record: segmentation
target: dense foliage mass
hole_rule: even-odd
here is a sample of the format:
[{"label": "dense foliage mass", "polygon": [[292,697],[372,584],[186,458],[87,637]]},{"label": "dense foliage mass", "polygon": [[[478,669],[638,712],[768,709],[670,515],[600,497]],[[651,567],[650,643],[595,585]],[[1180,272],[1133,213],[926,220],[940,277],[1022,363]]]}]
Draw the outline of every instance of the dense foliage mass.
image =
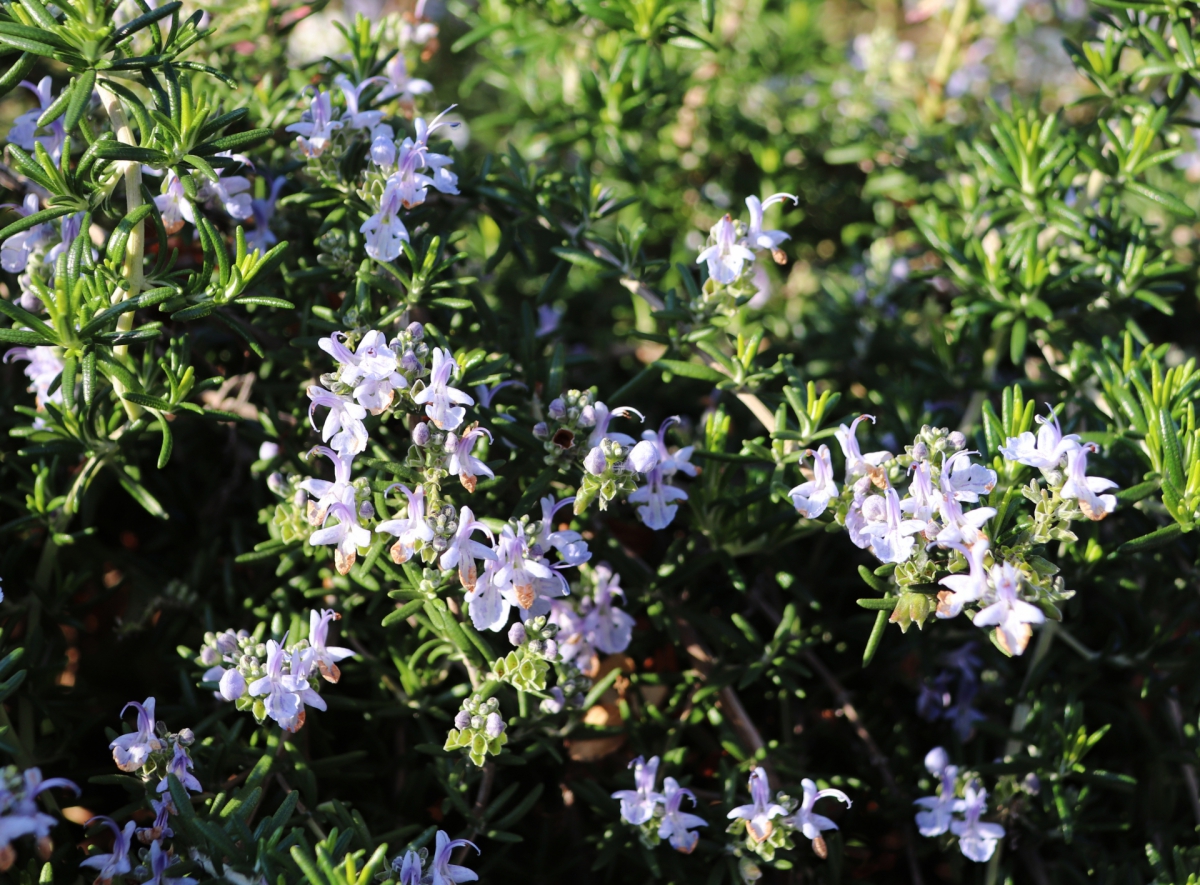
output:
[{"label": "dense foliage mass", "polygon": [[1200,231],[1200,6],[1171,0],[921,0],[905,4],[840,0],[421,0],[415,5],[149,0],[0,0],[4,215],[0,217],[0,398],[0,878],[14,882],[184,883],[721,882],[1200,883],[1198,585],[1200,454],[1196,241]]}]

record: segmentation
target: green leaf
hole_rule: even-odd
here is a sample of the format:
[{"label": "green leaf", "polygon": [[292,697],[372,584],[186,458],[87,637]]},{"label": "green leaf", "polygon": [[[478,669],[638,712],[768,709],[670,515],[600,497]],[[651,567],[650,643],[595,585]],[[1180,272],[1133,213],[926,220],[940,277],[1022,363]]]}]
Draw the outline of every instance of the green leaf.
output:
[{"label": "green leaf", "polygon": [[59,206],[42,210],[24,217],[0,230],[0,242],[1,242],[16,234],[30,229],[40,224],[62,217],[75,211],[74,207]]},{"label": "green leaf", "polygon": [[883,637],[889,618],[889,612],[886,610],[882,610],[877,613],[876,620],[864,650],[863,661],[863,666],[866,667],[873,658]]},{"label": "green leaf", "polygon": [[701,364],[677,360],[665,359],[656,360],[653,365],[663,371],[669,371],[676,375],[704,381],[715,384],[730,380],[727,376],[707,366]]},{"label": "green leaf", "polygon": [[149,513],[156,518],[165,520],[169,517],[161,504],[138,482],[128,475],[126,471],[118,469],[116,473],[121,486]]},{"label": "green leaf", "polygon": [[551,250],[553,254],[575,265],[596,270],[607,271],[612,271],[616,269],[611,263],[591,253],[575,248],[556,247]]},{"label": "green leaf", "polygon": [[1185,218],[1195,218],[1195,212],[1185,203],[1177,197],[1139,181],[1129,180],[1124,183],[1125,189],[1161,205],[1178,215]]}]

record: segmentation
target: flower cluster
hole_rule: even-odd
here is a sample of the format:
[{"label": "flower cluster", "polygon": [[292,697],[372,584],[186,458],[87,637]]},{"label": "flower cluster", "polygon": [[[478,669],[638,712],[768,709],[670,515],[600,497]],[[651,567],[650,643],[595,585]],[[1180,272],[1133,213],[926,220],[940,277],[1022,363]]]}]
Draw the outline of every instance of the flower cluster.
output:
[{"label": "flower cluster", "polygon": [[749,786],[752,803],[731,809],[727,817],[733,821],[727,831],[744,840],[745,849],[770,862],[777,850],[793,847],[792,834],[798,832],[811,841],[814,852],[821,858],[827,857],[827,848],[821,832],[837,829],[837,825],[830,819],[816,813],[814,809],[817,800],[828,797],[834,798],[850,807],[851,801],[845,793],[833,788],[819,789],[811,779],[802,779],[803,797],[799,801],[781,792],[772,800],[767,771],[758,766],[750,773]]},{"label": "flower cluster", "polygon": [[22,771],[11,764],[0,769],[0,873],[7,872],[16,861],[16,851],[12,844],[17,839],[29,836],[35,840],[39,854],[44,859],[48,859],[53,849],[50,833],[57,822],[54,817],[41,811],[36,798],[47,790],[55,788],[69,789],[79,796],[79,789],[72,781],[62,778],[43,779],[40,768],[32,767]]},{"label": "flower cluster", "polygon": [[163,843],[175,835],[169,821],[178,811],[169,790],[169,776],[173,775],[185,791],[200,793],[204,789],[192,771],[194,766],[188,748],[195,744],[195,735],[187,728],[172,734],[163,722],[155,721],[155,698],[149,697],[143,703],[129,702],[121,712],[133,708],[137,713],[135,729],[114,739],[110,745],[117,768],[125,772],[139,772],[143,781],[149,783],[159,779],[155,788],[158,798],[150,800],[154,817],[150,826],[140,827],[132,818],[122,827],[112,817],[96,816],[88,824],[97,823],[112,832],[111,850],[90,855],[79,865],[97,871],[96,881],[103,883],[132,874],[139,880],[174,885],[195,885],[195,879],[166,877],[166,872],[178,859]]},{"label": "flower cluster", "polygon": [[759,290],[755,277],[755,264],[758,251],[767,251],[776,263],[783,264],[787,260],[779,246],[791,236],[785,232],[764,229],[764,210],[775,204],[791,200],[795,205],[800,202],[795,195],[778,193],[761,200],[753,195],[745,200],[750,217],[747,223],[725,214],[710,230],[706,244],[696,259],[696,263],[706,265],[708,278],[702,290],[700,303],[692,306],[701,315],[717,312],[729,313],[751,300]]},{"label": "flower cluster", "polygon": [[336,663],[354,655],[350,649],[327,645],[329,624],[341,616],[332,610],[310,611],[309,635],[289,646],[286,633],[278,642],[274,639],[261,640],[266,625],[260,625],[256,633],[226,631],[220,634],[208,633],[196,663],[205,667],[204,681],[218,684],[217,695],[227,701],[234,701],[238,710],[251,710],[259,723],[269,718],[289,732],[296,732],[304,725],[307,706],[323,711],[328,708],[317,690],[321,678],[334,684],[340,680],[340,671]]},{"label": "flower cluster", "polygon": [[654,755],[648,762],[641,755],[628,764],[634,771],[635,789],[615,791],[611,797],[619,800],[621,818],[625,823],[639,828],[640,841],[650,849],[665,838],[672,849],[689,855],[695,848],[700,838],[695,828],[708,825],[703,818],[683,810],[682,802],[685,797],[695,806],[696,800],[691,790],[680,786],[673,777],[664,777],[662,793],[655,790],[660,757]]},{"label": "flower cluster", "polygon": [[[865,414],[835,431],[845,459],[844,487],[838,490],[828,447],[808,451],[814,462],[810,478],[789,492],[798,513],[813,520],[831,508],[855,545],[871,551],[885,566],[876,573],[892,575],[901,589],[890,619],[906,630],[914,622],[920,627],[931,613],[948,620],[971,608],[974,625],[993,628],[993,642],[1007,654],[1022,654],[1030,639],[1032,626],[1059,615],[1054,603],[1070,596],[1055,575],[1057,569],[1034,551],[1035,546],[1065,535],[1070,520],[1081,514],[1099,520],[1116,506],[1114,496],[1100,493],[1116,485],[1107,479],[1086,476],[1086,457],[1095,448],[1061,433],[1056,419],[1045,421],[1036,439],[1031,432],[1010,439],[1000,450],[1006,460],[1041,468],[1049,489],[1044,491],[1035,479],[1021,493],[1036,504],[1031,526],[1018,545],[995,552],[987,528],[998,510],[983,503],[997,485],[997,471],[972,459],[963,434],[925,426],[902,456],[885,451],[862,453],[856,436],[859,424],[874,417]],[[907,478],[908,484],[903,496],[895,485]]]},{"label": "flower cluster", "polygon": [[484,697],[478,692],[468,697],[455,717],[454,726],[448,733],[444,748],[448,751],[456,749],[466,749],[472,761],[482,767],[488,755],[498,755],[508,739],[506,732],[507,724],[499,712],[499,700],[494,697]]},{"label": "flower cluster", "polygon": [[400,885],[449,885],[478,880],[477,874],[468,868],[451,862],[452,852],[459,847],[469,847],[480,853],[477,845],[465,839],[451,839],[444,831],[438,830],[436,834],[435,846],[431,856],[427,848],[411,849],[391,861],[392,872],[398,876]]},{"label": "flower cluster", "polygon": [[942,747],[936,747],[925,756],[925,768],[937,779],[939,786],[937,795],[917,799],[914,804],[924,809],[916,814],[916,822],[921,835],[928,837],[937,837],[949,832],[958,838],[960,850],[965,857],[976,862],[986,862],[991,858],[999,841],[1004,838],[1005,830],[1001,825],[982,821],[981,817],[987,812],[987,793],[976,780],[967,780],[962,785],[962,798],[958,797],[959,767],[950,764],[948,755]]},{"label": "flower cluster", "polygon": [[605,655],[623,653],[631,641],[634,618],[615,605],[617,598],[624,599],[624,590],[619,586],[620,578],[607,563],[600,563],[593,569],[580,570],[594,585],[591,594],[578,595],[578,609],[574,608],[565,600],[552,600],[551,619],[559,629],[557,648],[563,660],[575,664],[582,672],[595,673],[600,665],[596,653]]}]

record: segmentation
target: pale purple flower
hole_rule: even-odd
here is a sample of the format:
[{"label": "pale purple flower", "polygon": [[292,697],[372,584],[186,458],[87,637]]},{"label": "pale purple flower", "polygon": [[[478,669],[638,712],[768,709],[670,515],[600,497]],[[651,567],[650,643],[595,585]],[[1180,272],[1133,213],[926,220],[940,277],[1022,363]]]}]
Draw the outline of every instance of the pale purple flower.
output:
[{"label": "pale purple flower", "polygon": [[986,539],[979,538],[968,548],[958,544],[953,544],[967,559],[969,566],[968,574],[954,574],[941,579],[938,583],[949,589],[940,593],[936,613],[939,618],[953,618],[960,614],[964,606],[984,598],[988,591],[987,571],[983,563],[990,547]]},{"label": "pale purple flower", "polygon": [[319,386],[313,385],[306,390],[311,403],[309,409],[310,422],[316,430],[314,414],[317,407],[325,407],[330,410],[321,429],[323,440],[330,443],[331,447],[346,460],[365,450],[369,437],[363,421],[366,416],[366,409],[349,399],[338,395]]},{"label": "pale purple flower", "polygon": [[612,798],[620,800],[620,815],[623,821],[635,826],[640,826],[653,818],[656,806],[660,802],[665,801],[665,796],[654,791],[654,786],[660,761],[659,756],[654,756],[647,762],[640,756],[630,762],[628,767],[634,769],[635,789],[617,791],[611,794]]},{"label": "pale purple flower", "polygon": [[480,406],[491,409],[493,400],[498,393],[505,388],[512,386],[524,389],[526,386],[523,382],[512,379],[499,382],[490,388],[482,384],[475,387],[475,397]]},{"label": "pale purple flower", "polygon": [[787,822],[810,840],[818,839],[822,831],[839,829],[831,819],[815,813],[814,807],[817,800],[827,797],[834,798],[850,807],[852,803],[848,796],[842,791],[833,788],[818,790],[814,782],[807,778],[802,780],[803,797],[800,805]]},{"label": "pale purple flower", "polygon": [[491,443],[493,435],[482,427],[475,427],[456,439],[453,433],[449,434],[446,441],[447,449],[452,452],[447,468],[450,474],[457,474],[463,487],[473,493],[477,484],[477,476],[482,475],[494,479],[494,473],[486,463],[473,455],[473,449],[478,440],[485,435]]},{"label": "pale purple flower", "polygon": [[580,533],[568,528],[555,530],[554,523],[557,512],[571,506],[575,502],[575,497],[568,497],[556,503],[553,494],[540,498],[542,517],[537,535],[533,542],[533,549],[536,554],[547,555],[552,548],[559,553],[560,561],[555,567],[576,567],[590,560],[591,556],[587,543]]},{"label": "pale purple flower", "polygon": [[30,380],[31,386],[27,389],[34,394],[38,408],[43,410],[47,402],[62,403],[62,387],[50,395],[49,388],[63,371],[64,363],[57,348],[50,346],[35,346],[33,347],[12,347],[4,354],[4,361],[23,360],[28,362],[23,374]]},{"label": "pale purple flower", "polygon": [[936,796],[922,797],[914,800],[914,804],[925,810],[916,813],[916,821],[920,834],[929,838],[949,832],[954,813],[963,811],[965,804],[963,800],[955,798],[955,783],[958,771],[957,767],[949,764],[948,755],[942,747],[936,747],[927,754],[924,761],[926,769],[939,780],[939,791]]},{"label": "pale purple flower", "polygon": [[196,885],[196,880],[186,877],[168,877],[164,874],[176,859],[163,848],[160,840],[156,840],[151,843],[149,857],[149,862],[151,876],[143,885]]},{"label": "pale purple flower", "polygon": [[458,370],[458,366],[449,350],[435,348],[432,353],[431,372],[427,385],[413,397],[414,403],[426,405],[426,414],[440,430],[455,430],[463,421],[465,414],[464,405],[471,405],[475,402],[469,395],[460,390],[449,386],[450,379]]},{"label": "pale purple flower", "polygon": [[423,79],[410,77],[403,52],[397,52],[385,67],[384,73],[387,84],[376,99],[381,102],[397,97],[404,101],[412,101],[415,96],[431,92],[433,88],[432,84]]},{"label": "pale purple flower", "polygon": [[402,860],[393,861],[393,868],[398,867],[400,885],[420,885],[422,877],[422,862],[421,857],[416,851],[410,850],[405,853]]},{"label": "pale purple flower", "polygon": [[352,459],[343,457],[333,450],[323,446],[315,446],[309,454],[320,454],[330,459],[334,465],[334,482],[313,478],[306,478],[298,484],[299,488],[315,496],[317,500],[308,502],[307,515],[308,521],[313,525],[323,525],[329,509],[333,504],[340,503],[354,509],[356,501],[355,489],[351,484]]},{"label": "pale purple flower", "polygon": [[55,97],[52,92],[52,81],[50,76],[45,76],[37,85],[23,79],[20,85],[33,92],[39,103],[39,107],[17,117],[7,136],[8,141],[28,151],[34,151],[37,143],[42,145],[56,164],[60,159],[66,136],[61,115],[45,127],[50,134],[38,136],[37,120],[53,104]]},{"label": "pale purple flower", "polygon": [[[19,273],[25,270],[30,256],[51,234],[51,226],[43,223],[8,237],[0,248],[0,267],[11,273]],[[21,207],[10,206],[6,208],[14,208],[17,213],[23,216],[29,216],[39,211],[39,199],[37,194],[29,193],[25,198]]]},{"label": "pale purple flower", "polygon": [[137,826],[136,821],[130,819],[122,830],[110,817],[98,816],[88,821],[88,825],[98,822],[110,828],[115,836],[111,853],[92,855],[80,863],[80,867],[88,867],[98,870],[97,881],[104,882],[123,876],[131,871],[129,854]]},{"label": "pale purple flower", "polygon": [[9,845],[11,841],[22,836],[31,835],[36,839],[46,838],[57,823],[56,818],[43,812],[38,805],[36,799],[41,793],[53,788],[71,789],[77,797],[80,793],[78,786],[71,781],[63,778],[43,779],[39,767],[30,767],[22,773],[23,784],[15,794],[0,785],[0,849]]},{"label": "pale purple flower", "polygon": [[425,511],[425,489],[419,484],[414,492],[403,485],[395,484],[388,489],[399,487],[407,499],[407,512],[405,517],[396,517],[382,522],[376,527],[375,532],[389,534],[397,538],[390,551],[391,557],[397,564],[405,562],[415,553],[419,542],[430,543],[433,539],[434,533],[426,518]]},{"label": "pale purple flower", "polygon": [[1038,416],[1034,419],[1041,425],[1035,437],[1031,431],[1025,431],[1018,436],[1008,438],[999,451],[1006,459],[1044,470],[1052,470],[1059,467],[1063,459],[1080,446],[1080,437],[1075,434],[1063,435],[1057,415],[1051,410],[1049,417]]},{"label": "pale purple flower", "polygon": [[614,596],[624,597],[623,589],[619,585],[620,576],[614,573],[607,563],[600,563],[595,568],[597,584],[583,619],[582,630],[590,635],[592,645],[605,654],[614,654],[622,652],[627,648],[631,640],[634,618],[624,611],[614,606]]},{"label": "pale purple flower", "polygon": [[1097,451],[1097,446],[1093,443],[1087,443],[1077,447],[1069,453],[1066,472],[1067,479],[1060,492],[1062,498],[1076,500],[1080,509],[1087,518],[1094,521],[1101,520],[1114,511],[1117,503],[1114,495],[1101,493],[1118,485],[1114,481],[1100,477],[1090,477],[1086,475],[1088,453]]},{"label": "pale purple flower", "polygon": [[940,546],[952,546],[956,544],[971,546],[983,537],[981,530],[988,520],[995,516],[997,511],[991,507],[979,507],[964,513],[958,498],[957,491],[950,479],[949,472],[944,472],[941,479],[941,494],[939,503],[940,523],[935,539]]},{"label": "pale purple flower", "polygon": [[888,488],[885,493],[884,500],[886,511],[886,522],[871,522],[863,531],[871,538],[870,545],[871,551],[884,563],[898,563],[906,561],[911,554],[916,542],[912,535],[924,531],[928,524],[918,519],[903,519],[898,495],[894,488]]},{"label": "pale purple flower", "polygon": [[1046,617],[1040,608],[1020,599],[1018,591],[1024,579],[1018,569],[1011,563],[995,564],[988,573],[993,587],[985,599],[989,604],[974,616],[973,623],[977,626],[995,626],[1002,645],[1010,654],[1020,655],[1024,650],[1032,633],[1029,625],[1043,623]]},{"label": "pale purple flower", "polygon": [[380,203],[379,211],[364,221],[359,230],[365,235],[365,250],[368,256],[382,262],[387,262],[396,259],[402,250],[402,243],[409,241],[409,234],[405,225],[398,215],[402,205],[401,183],[393,177],[388,179]]},{"label": "pale purple flower", "polygon": [[959,838],[960,849],[965,857],[979,863],[987,862],[992,856],[999,840],[1005,837],[1005,828],[998,824],[983,822],[979,818],[987,811],[986,804],[987,792],[977,784],[973,783],[965,787],[962,811],[965,817],[951,822],[951,832]]},{"label": "pale purple flower", "polygon": [[353,656],[354,652],[348,648],[327,646],[329,624],[335,620],[339,620],[341,615],[333,610],[310,610],[310,626],[308,639],[310,650],[309,658],[311,665],[315,665],[322,676],[328,682],[337,683],[341,677],[337,662]]},{"label": "pale purple flower", "polygon": [[319,157],[328,148],[334,131],[342,128],[344,123],[332,120],[332,103],[330,93],[318,90],[311,100],[309,110],[304,113],[300,121],[286,127],[286,131],[298,133],[297,143],[302,153],[309,158]]},{"label": "pale purple flower", "polygon": [[595,476],[601,476],[607,469],[607,458],[601,446],[598,445],[593,447],[583,461],[584,468],[591,474]]},{"label": "pale purple flower", "polygon": [[382,117],[382,111],[370,111],[360,110],[361,93],[377,82],[382,78],[369,77],[355,86],[344,74],[338,74],[334,81],[342,92],[346,107],[341,117],[343,123],[348,129],[371,130],[379,124]]},{"label": "pale purple flower", "polygon": [[154,203],[161,216],[166,233],[173,234],[179,231],[186,222],[195,224],[194,207],[187,197],[182,184],[175,172],[167,169],[160,196],[154,197]]},{"label": "pale purple flower", "polygon": [[666,444],[665,435],[670,426],[681,423],[679,416],[672,416],[663,421],[657,433],[648,430],[643,432],[643,440],[636,445],[630,458],[632,462],[640,446],[648,442],[654,446],[656,457],[652,460],[644,455],[641,460],[648,466],[645,470],[635,464],[639,472],[645,473],[657,466],[664,477],[670,477],[679,471],[694,478],[699,472],[697,467],[689,462],[694,450],[693,446],[682,447],[672,453]]},{"label": "pale purple flower", "polygon": [[699,816],[681,811],[681,804],[684,797],[690,798],[694,806],[696,803],[695,796],[690,790],[680,787],[674,778],[667,776],[664,780],[664,791],[662,799],[664,806],[664,814],[658,830],[658,837],[667,839],[672,848],[682,853],[689,854],[695,849],[699,837],[693,828],[707,826],[707,822]]},{"label": "pale purple flower", "polygon": [[906,498],[900,502],[901,510],[915,519],[928,523],[939,509],[941,494],[933,485],[931,472],[928,464],[918,461],[911,466],[911,480]]},{"label": "pale purple flower", "polygon": [[[224,175],[222,169],[217,169],[217,180],[213,181],[205,179],[198,193],[198,199],[203,202],[216,201],[232,219],[245,220],[253,216],[252,198],[249,179],[240,175]],[[241,155],[234,155],[228,150],[215,156],[237,160],[246,165],[251,165],[249,159]]]},{"label": "pale purple flower", "polygon": [[497,561],[488,563],[486,570],[489,574],[489,584],[497,590],[505,602],[504,616],[507,620],[508,604],[518,607],[522,621],[550,613],[550,599],[568,595],[569,589],[564,578],[540,556],[528,549],[523,539],[516,536],[510,527],[506,526],[496,545]]},{"label": "pale purple flower", "polygon": [[109,746],[113,753],[114,761],[119,769],[126,772],[133,772],[145,765],[152,753],[165,748],[163,743],[155,734],[155,698],[149,696],[144,703],[130,702],[122,708],[121,716],[131,707],[137,710],[137,724],[136,731],[122,735],[113,740]]},{"label": "pale purple flower", "polygon": [[292,672],[303,668],[296,665],[302,663],[302,652],[296,652],[288,662],[288,653],[280,643],[268,639],[267,644],[266,674],[249,685],[249,694],[253,697],[265,697],[266,714],[287,731],[295,733],[303,726],[305,719],[305,705],[324,711],[328,706],[317,692],[313,690],[303,676],[283,673],[283,665],[289,662]]},{"label": "pale purple flower", "polygon": [[555,306],[543,304],[537,308],[538,324],[535,335],[541,337],[553,334],[558,330],[564,310]]},{"label": "pale purple flower", "polygon": [[476,560],[494,561],[498,558],[491,547],[474,540],[471,536],[477,531],[483,531],[490,540],[494,536],[486,525],[476,519],[470,507],[464,506],[458,511],[458,528],[439,560],[440,569],[447,571],[457,568],[460,582],[464,589],[470,591],[475,588],[478,574]]},{"label": "pale purple flower", "polygon": [[612,419],[616,417],[627,417],[635,414],[640,421],[644,421],[644,416],[637,410],[630,407],[619,407],[611,410],[601,401],[585,408],[581,414],[579,423],[581,427],[593,427],[587,444],[592,447],[598,446],[602,440],[609,439],[624,446],[632,446],[636,443],[633,438],[623,433],[609,432],[608,427]]},{"label": "pale purple flower", "polygon": [[826,509],[830,501],[838,496],[838,487],[834,480],[830,452],[827,445],[822,444],[815,452],[810,449],[805,453],[813,457],[813,479],[794,487],[789,493],[796,510],[807,519],[817,519]]},{"label": "pale purple flower", "polygon": [[[371,532],[359,524],[357,515],[354,508],[338,501],[328,507],[321,528],[309,535],[308,543],[312,546],[334,545],[335,566],[340,574],[347,574],[355,561],[358,549],[371,546]],[[338,521],[334,526],[325,525],[330,517],[335,517]]]},{"label": "pale purple flower", "polygon": [[479,852],[478,846],[465,839],[451,840],[444,831],[438,830],[436,837],[435,849],[430,860],[430,869],[420,881],[425,882],[427,878],[430,885],[453,885],[457,883],[475,881],[479,878],[475,872],[463,866],[450,863],[454,849],[463,846],[468,846]]},{"label": "pale purple flower", "polygon": [[786,809],[771,801],[771,793],[766,772],[763,768],[757,767],[750,773],[749,782],[752,804],[740,806],[730,811],[727,815],[729,819],[743,819],[747,821],[747,830],[756,842],[761,842],[767,839],[774,829],[773,819],[787,815]]},{"label": "pale purple flower", "polygon": [[[403,208],[410,209],[425,202],[429,186],[445,194],[458,194],[457,176],[445,168],[453,162],[451,157],[429,151],[428,138],[435,131],[443,126],[455,127],[459,124],[444,120],[445,115],[455,106],[451,106],[427,124],[423,117],[415,120],[416,139],[406,138],[399,146],[397,166],[389,182],[396,182]],[[430,174],[420,171],[429,169]]]},{"label": "pale purple flower", "polygon": [[689,499],[687,493],[677,487],[666,484],[661,469],[656,468],[647,475],[647,484],[639,488],[629,495],[628,499],[630,503],[642,505],[637,508],[640,520],[651,529],[658,530],[665,529],[673,520],[679,507],[676,502]]},{"label": "pale purple flower", "polygon": [[564,662],[574,661],[585,669],[594,652],[594,647],[592,643],[593,636],[584,631],[584,618],[567,603],[556,599],[551,601],[551,612],[548,617],[549,621],[559,627],[559,632],[557,637],[559,652]]},{"label": "pale purple flower", "polygon": [[880,451],[862,455],[856,436],[857,427],[864,420],[876,421],[873,416],[864,414],[855,419],[850,426],[840,425],[835,432],[835,437],[841,445],[846,461],[845,483],[849,484],[856,478],[866,475],[874,476],[878,471],[878,465],[891,458],[891,452]]},{"label": "pale purple flower", "polygon": [[739,277],[745,264],[754,262],[755,254],[740,241],[732,218],[727,214],[713,226],[710,232],[713,244],[702,250],[696,259],[696,263],[707,263],[709,277],[721,284],[730,284]]},{"label": "pale purple flower", "polygon": [[281,175],[272,182],[268,196],[264,198],[256,198],[251,201],[251,213],[255,223],[253,228],[246,233],[247,247],[265,254],[279,240],[269,226],[275,214],[280,191],[287,182],[286,178]]},{"label": "pale purple flower", "polygon": [[385,171],[390,170],[394,167],[396,160],[396,150],[395,133],[391,126],[386,124],[379,124],[373,128],[371,135],[372,139],[369,153],[372,163],[379,166]]},{"label": "pale purple flower", "polygon": [[[172,757],[167,766],[167,774],[176,776],[186,790],[197,792],[203,792],[203,788],[198,780],[191,772],[194,765],[187,751],[180,743],[176,743]],[[169,783],[167,777],[163,777],[157,787],[157,793],[165,793],[169,788]]]},{"label": "pale purple flower", "polygon": [[392,404],[395,390],[406,388],[409,382],[399,373],[396,352],[388,345],[385,334],[377,330],[371,330],[364,334],[353,354],[340,341],[335,349],[332,345],[337,341],[337,332],[329,338],[319,340],[319,345],[343,364],[338,377],[340,382],[354,388],[353,394],[357,402],[373,414],[379,414]]},{"label": "pale purple flower", "polygon": [[952,487],[954,496],[961,502],[976,503],[981,495],[988,494],[996,484],[997,476],[994,471],[981,464],[971,464],[969,457],[970,453],[963,451],[951,456],[943,466],[942,481],[943,490]]},{"label": "pale purple flower", "polygon": [[784,232],[767,230],[763,230],[763,217],[765,209],[775,204],[789,199],[798,205],[798,197],[790,194],[777,193],[760,202],[756,196],[750,196],[745,200],[750,214],[750,223],[743,242],[752,249],[763,249],[774,252],[784,240],[790,239],[790,235]]}]

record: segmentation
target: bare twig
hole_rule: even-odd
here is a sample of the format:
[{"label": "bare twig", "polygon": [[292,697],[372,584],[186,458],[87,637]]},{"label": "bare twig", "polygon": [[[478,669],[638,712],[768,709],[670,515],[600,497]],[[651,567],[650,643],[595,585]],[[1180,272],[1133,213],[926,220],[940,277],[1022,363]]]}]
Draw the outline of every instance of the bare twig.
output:
[{"label": "bare twig", "polygon": [[[483,814],[486,809],[494,785],[496,769],[493,761],[487,761],[484,766],[482,778],[472,811],[472,823],[471,828],[466,838],[470,840],[475,838],[482,830]],[[465,858],[468,846],[461,846],[458,850],[454,859],[454,863],[461,863]]]}]

